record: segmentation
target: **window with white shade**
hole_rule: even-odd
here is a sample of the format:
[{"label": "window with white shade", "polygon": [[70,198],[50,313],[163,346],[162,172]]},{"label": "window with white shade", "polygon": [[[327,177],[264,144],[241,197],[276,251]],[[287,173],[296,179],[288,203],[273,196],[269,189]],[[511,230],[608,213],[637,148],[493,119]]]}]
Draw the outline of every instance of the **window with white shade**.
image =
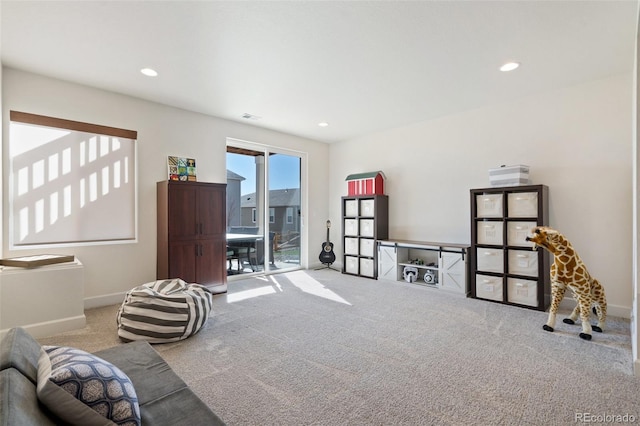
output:
[{"label": "window with white shade", "polygon": [[20,112],[11,110],[9,148],[10,243],[13,248],[47,245],[110,242],[128,242],[136,239],[136,146],[137,132]]}]

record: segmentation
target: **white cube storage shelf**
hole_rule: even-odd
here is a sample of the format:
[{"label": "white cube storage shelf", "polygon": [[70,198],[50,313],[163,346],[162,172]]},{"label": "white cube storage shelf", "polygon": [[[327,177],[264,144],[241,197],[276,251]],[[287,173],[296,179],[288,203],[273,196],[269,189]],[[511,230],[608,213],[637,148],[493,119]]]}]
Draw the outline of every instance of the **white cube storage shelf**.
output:
[{"label": "white cube storage shelf", "polygon": [[375,223],[373,219],[360,219],[359,222],[359,235],[363,237],[369,237],[373,238],[374,236],[374,223]]},{"label": "white cube storage shelf", "polygon": [[365,256],[373,258],[375,255],[375,241],[372,239],[366,239],[362,238],[364,239],[360,239],[360,248],[359,253],[363,256]]},{"label": "white cube storage shelf", "polygon": [[345,203],[345,211],[344,216],[354,217],[358,216],[358,200],[346,200]]},{"label": "white cube storage shelf", "polygon": [[535,251],[513,250],[508,250],[508,273],[511,274],[537,277],[538,273],[538,253]]},{"label": "white cube storage shelf", "polygon": [[537,290],[537,281],[518,278],[513,278],[509,277],[507,280],[507,286],[508,302],[530,306],[534,307],[538,305]]},{"label": "white cube storage shelf", "polygon": [[388,238],[388,197],[383,195],[355,195],[342,197],[343,235],[343,273],[351,274],[371,278],[377,278],[377,259],[376,240]]},{"label": "white cube storage shelf", "polygon": [[358,255],[359,251],[359,239],[357,238],[349,237],[345,237],[344,242],[345,240],[344,249],[344,254],[351,255]]},{"label": "white cube storage shelf", "polygon": [[481,194],[476,196],[477,213],[477,217],[488,218],[503,217],[503,196],[500,192],[499,194]]},{"label": "white cube storage shelf", "polygon": [[478,269],[487,272],[494,272],[501,273],[504,269],[504,250],[500,249],[486,248],[480,248],[480,247],[476,249],[476,257],[477,261]]},{"label": "white cube storage shelf", "polygon": [[480,298],[492,300],[497,301],[503,301],[503,281],[501,277],[491,276],[480,274],[476,274],[476,281],[475,286],[476,296]]},{"label": "white cube storage shelf", "polygon": [[503,222],[494,222],[484,221],[478,223],[477,228],[478,232],[477,243],[485,245],[501,245],[503,240]]},{"label": "white cube storage shelf", "polygon": [[495,187],[471,190],[471,240],[472,248],[470,297],[527,307],[539,310],[546,310],[550,304],[549,254],[544,250],[534,251],[531,243],[525,240],[535,226],[548,225],[548,187],[541,185],[526,185],[522,186]]},{"label": "white cube storage shelf", "polygon": [[359,229],[358,220],[356,219],[344,219],[344,235],[349,236],[358,236],[359,234]]},{"label": "white cube storage shelf", "polygon": [[364,199],[360,200],[360,216],[365,217],[374,217],[375,210],[375,200],[371,199]]},{"label": "white cube storage shelf", "polygon": [[358,274],[359,268],[359,264],[358,259],[360,259],[356,256],[345,256],[345,263],[344,267],[346,272],[352,274]]},{"label": "white cube storage shelf", "polygon": [[373,278],[374,278],[374,261],[373,259],[365,258],[360,258],[360,267],[359,274],[366,277]]},{"label": "white cube storage shelf", "polygon": [[526,192],[522,193],[508,193],[508,217],[512,218],[529,217],[536,217],[538,208],[538,196],[537,192]]},{"label": "white cube storage shelf", "polygon": [[530,235],[530,231],[536,226],[537,226],[537,222],[520,222],[522,221],[515,222],[507,222],[507,245],[510,246],[531,247],[531,242],[526,241],[526,237]]}]

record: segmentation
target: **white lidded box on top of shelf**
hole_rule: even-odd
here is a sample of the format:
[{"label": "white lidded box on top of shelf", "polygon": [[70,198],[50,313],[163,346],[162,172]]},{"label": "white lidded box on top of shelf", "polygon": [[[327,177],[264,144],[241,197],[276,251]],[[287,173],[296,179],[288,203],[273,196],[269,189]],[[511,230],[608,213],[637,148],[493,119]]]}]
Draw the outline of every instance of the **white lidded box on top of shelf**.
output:
[{"label": "white lidded box on top of shelf", "polygon": [[527,185],[530,183],[529,178],[529,166],[523,165],[517,165],[507,166],[503,165],[497,168],[489,169],[489,177],[490,185],[494,187],[508,186]]}]

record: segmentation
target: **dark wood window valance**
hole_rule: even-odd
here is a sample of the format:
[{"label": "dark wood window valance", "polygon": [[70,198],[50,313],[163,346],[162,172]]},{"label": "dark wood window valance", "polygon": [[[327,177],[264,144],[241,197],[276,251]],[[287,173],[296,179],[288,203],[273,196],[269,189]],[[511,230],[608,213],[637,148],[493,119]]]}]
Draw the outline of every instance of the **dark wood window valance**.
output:
[{"label": "dark wood window valance", "polygon": [[97,134],[120,137],[137,140],[137,131],[122,129],[111,127],[63,119],[39,115],[16,111],[10,111],[10,121],[51,127]]}]

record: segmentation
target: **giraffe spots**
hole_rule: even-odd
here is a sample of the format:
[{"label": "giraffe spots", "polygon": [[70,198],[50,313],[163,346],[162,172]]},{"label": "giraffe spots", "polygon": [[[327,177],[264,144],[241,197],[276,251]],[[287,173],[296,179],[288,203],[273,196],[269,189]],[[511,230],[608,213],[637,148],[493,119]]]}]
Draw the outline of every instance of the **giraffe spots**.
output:
[{"label": "giraffe spots", "polygon": [[[557,231],[550,228],[541,226],[533,229],[534,235],[526,240],[533,242],[537,245],[543,247],[553,254],[554,258],[550,271],[552,286],[552,298],[548,321],[544,328],[548,331],[552,331],[555,323],[555,317],[560,303],[564,296],[565,289],[568,288],[572,290],[577,301],[578,305],[572,314],[571,318],[576,319],[579,311],[582,320],[583,332],[579,334],[582,339],[591,340],[591,330],[602,332],[606,320],[607,304],[604,289],[599,282],[591,277],[586,267],[567,239]],[[592,302],[596,307],[596,313],[598,317],[598,324],[591,327],[589,319]]]},{"label": "giraffe spots", "polygon": [[561,254],[557,256],[556,257],[557,261],[558,261],[564,265],[568,264],[571,259],[567,254]]}]

